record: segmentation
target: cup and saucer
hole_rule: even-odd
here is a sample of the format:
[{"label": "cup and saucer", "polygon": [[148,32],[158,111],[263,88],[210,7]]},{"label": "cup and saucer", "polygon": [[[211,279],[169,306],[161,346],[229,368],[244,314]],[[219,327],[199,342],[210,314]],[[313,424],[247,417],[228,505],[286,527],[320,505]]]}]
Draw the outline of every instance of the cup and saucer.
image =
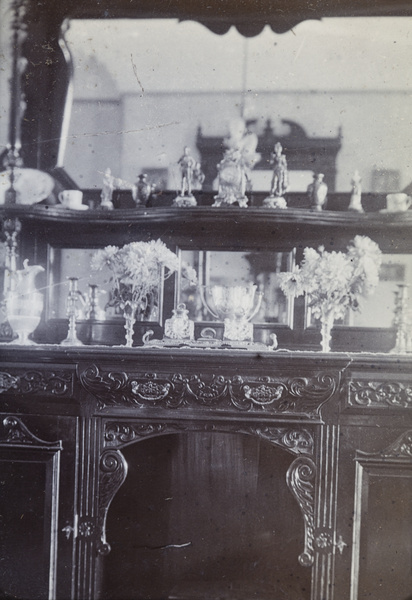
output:
[{"label": "cup and saucer", "polygon": [[405,193],[398,192],[400,193],[392,193],[387,195],[386,198],[387,207],[379,211],[380,213],[387,214],[391,214],[400,213],[404,212],[408,210],[412,203],[412,198]]},{"label": "cup and saucer", "polygon": [[61,203],[59,207],[71,210],[77,210],[81,211],[88,210],[88,206],[82,203],[83,197],[83,192],[79,190],[64,190],[58,194],[59,201]]}]

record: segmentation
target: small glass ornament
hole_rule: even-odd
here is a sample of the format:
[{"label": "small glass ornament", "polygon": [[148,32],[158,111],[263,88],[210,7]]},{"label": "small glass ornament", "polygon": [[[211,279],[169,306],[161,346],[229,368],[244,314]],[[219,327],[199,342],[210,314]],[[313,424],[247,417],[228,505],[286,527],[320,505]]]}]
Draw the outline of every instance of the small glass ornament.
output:
[{"label": "small glass ornament", "polygon": [[182,340],[188,339],[193,341],[194,337],[194,322],[188,318],[188,311],[185,304],[181,302],[173,312],[173,316],[165,321],[165,329],[164,333],[166,338]]}]

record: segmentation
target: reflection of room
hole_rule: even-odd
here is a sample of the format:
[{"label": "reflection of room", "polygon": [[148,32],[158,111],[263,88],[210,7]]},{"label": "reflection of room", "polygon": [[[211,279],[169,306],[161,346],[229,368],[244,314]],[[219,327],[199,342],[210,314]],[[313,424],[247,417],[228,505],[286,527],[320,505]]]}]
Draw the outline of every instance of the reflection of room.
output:
[{"label": "reflection of room", "polygon": [[[200,124],[204,135],[226,135],[229,120],[242,112],[247,119],[256,119],[255,129],[261,134],[269,117],[278,135],[287,134],[288,128],[280,123],[282,119],[291,119],[303,127],[309,136],[334,137],[342,127],[342,148],[338,156],[337,191],[350,191],[350,177],[355,169],[361,169],[364,191],[385,192],[402,189],[410,183],[407,151],[409,115],[407,97],[411,85],[403,69],[393,68],[405,61],[408,51],[408,24],[394,18],[390,29],[385,21],[376,19],[368,25],[366,20],[359,18],[302,22],[291,32],[279,35],[266,28],[258,38],[245,39],[233,29],[223,36],[217,36],[198,24],[190,22],[167,24],[163,21],[135,23],[124,21],[72,21],[66,36],[75,60],[74,100],[65,167],[83,187],[100,187],[101,173],[109,164],[115,173],[127,180],[134,181],[141,170],[160,178],[167,171],[167,185],[171,190],[178,186],[176,163],[184,145],[189,145],[196,152],[196,131]],[[156,48],[139,55],[136,49],[138,43],[146,48],[154,36],[158,41]],[[88,170],[83,172],[77,159],[79,155],[88,157]],[[295,184],[305,190],[307,179]],[[381,60],[372,62],[369,57],[378,55]],[[115,50],[116,35],[121,43]],[[365,29],[372,33],[365,40]]]}]

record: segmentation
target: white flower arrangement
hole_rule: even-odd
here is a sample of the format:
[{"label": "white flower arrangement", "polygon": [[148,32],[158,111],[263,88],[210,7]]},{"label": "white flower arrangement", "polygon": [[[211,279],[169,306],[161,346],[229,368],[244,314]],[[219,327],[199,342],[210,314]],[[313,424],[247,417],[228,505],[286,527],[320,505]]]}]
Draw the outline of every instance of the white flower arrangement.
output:
[{"label": "white flower arrangement", "polygon": [[[95,252],[91,261],[91,270],[100,270],[107,267],[112,273],[113,298],[110,303],[123,309],[128,305],[141,303],[143,310],[150,297],[157,293],[162,275],[165,280],[180,268],[179,258],[159,239],[151,242],[132,242],[121,247],[109,246]],[[196,274],[193,268],[182,264],[181,271],[182,276],[192,282],[196,282]]]},{"label": "white flower arrangement", "polygon": [[379,281],[379,271],[381,263],[381,252],[378,245],[366,236],[356,236],[351,242],[346,253],[333,251],[328,253],[324,248],[319,246],[318,250],[308,247],[304,249],[304,258],[300,266],[296,266],[292,271],[280,274],[280,286],[285,295],[295,297],[307,294],[308,304],[315,318],[323,318],[331,312],[337,320],[344,317],[348,309],[360,310],[362,298],[366,297],[373,293]]}]

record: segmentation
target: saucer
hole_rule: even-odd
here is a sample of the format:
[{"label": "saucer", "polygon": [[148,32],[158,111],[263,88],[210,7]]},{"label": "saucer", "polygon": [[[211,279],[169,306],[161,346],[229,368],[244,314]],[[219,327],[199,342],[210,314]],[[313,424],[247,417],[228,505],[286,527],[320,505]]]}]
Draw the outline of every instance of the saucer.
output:
[{"label": "saucer", "polygon": [[88,210],[89,208],[89,206],[84,204],[79,205],[75,207],[69,207],[65,206],[62,204],[58,205],[56,205],[55,208],[57,208],[67,210],[81,211]]}]

